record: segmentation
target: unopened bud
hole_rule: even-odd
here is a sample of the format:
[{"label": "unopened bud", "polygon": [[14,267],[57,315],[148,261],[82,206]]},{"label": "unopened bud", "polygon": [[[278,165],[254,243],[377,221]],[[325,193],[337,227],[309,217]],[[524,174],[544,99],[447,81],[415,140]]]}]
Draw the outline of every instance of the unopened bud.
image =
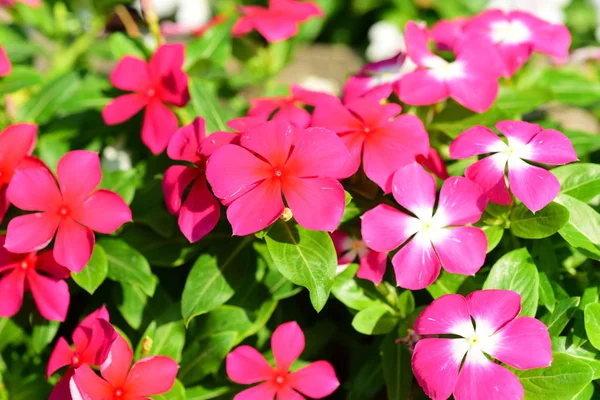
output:
[{"label": "unopened bud", "polygon": [[151,337],[147,336],[142,340],[142,344],[141,355],[143,357],[145,357],[149,355],[152,347],[153,345],[153,341]]}]

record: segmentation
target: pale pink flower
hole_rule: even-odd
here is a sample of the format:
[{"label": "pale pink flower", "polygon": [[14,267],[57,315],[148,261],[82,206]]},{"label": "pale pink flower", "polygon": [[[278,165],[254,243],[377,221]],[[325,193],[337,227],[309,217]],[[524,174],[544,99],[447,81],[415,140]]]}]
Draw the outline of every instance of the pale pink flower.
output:
[{"label": "pale pink flower", "polygon": [[337,230],[331,234],[338,258],[338,268],[344,268],[354,261],[358,258],[359,262],[359,267],[356,276],[370,281],[377,285],[381,283],[386,269],[387,261],[387,253],[373,251],[367,247],[363,240],[351,236],[341,230]]}]

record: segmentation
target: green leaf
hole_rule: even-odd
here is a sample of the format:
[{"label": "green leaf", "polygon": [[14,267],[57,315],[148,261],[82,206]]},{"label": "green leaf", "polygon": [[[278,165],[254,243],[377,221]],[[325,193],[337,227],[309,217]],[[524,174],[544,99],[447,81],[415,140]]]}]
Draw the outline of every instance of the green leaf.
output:
[{"label": "green leaf", "polygon": [[16,343],[20,343],[25,337],[25,333],[12,319],[8,318],[0,318],[0,353],[10,344]]},{"label": "green leaf", "polygon": [[410,397],[412,380],[411,355],[408,349],[405,345],[400,345],[396,342],[397,332],[392,332],[383,339],[381,347],[381,352],[383,372],[387,388],[387,400],[408,400]]},{"label": "green leaf", "polygon": [[144,46],[142,42],[132,38],[128,36],[121,32],[116,32],[111,34],[109,38],[110,50],[115,60],[119,60],[125,56],[128,55],[143,59],[146,59],[146,55],[144,50]]},{"label": "green leaf", "polygon": [[600,350],[600,303],[592,303],[594,304],[589,304],[585,307],[584,318],[585,324],[585,328],[588,338],[590,342],[596,349]]},{"label": "green leaf", "polygon": [[553,311],[555,306],[556,300],[553,288],[550,281],[548,277],[545,272],[539,272],[539,303],[545,307],[551,312]]},{"label": "green leaf", "polygon": [[540,319],[548,328],[551,337],[559,335],[563,330],[577,310],[580,301],[580,297],[572,297],[558,301],[553,312],[545,315]]},{"label": "green leaf", "polygon": [[166,393],[159,395],[154,395],[153,398],[155,400],[185,400],[187,399],[185,387],[179,380],[175,380],[174,384],[170,391]]},{"label": "green leaf", "polygon": [[145,258],[136,250],[120,239],[115,239],[103,238],[98,242],[105,250],[108,263],[108,278],[126,285],[130,285],[135,286],[142,290],[147,296],[153,296],[156,286],[156,279],[152,274],[150,266]]},{"label": "green leaf", "polygon": [[383,304],[377,304],[364,309],[356,314],[352,322],[354,329],[360,333],[367,335],[378,335],[388,333],[396,326],[398,319],[394,317],[390,308]]},{"label": "green leaf", "polygon": [[487,225],[482,227],[482,229],[486,235],[487,239],[487,253],[490,253],[500,242],[504,234],[504,227],[500,226],[491,226]]},{"label": "green leaf", "polygon": [[231,115],[223,104],[220,104],[218,99],[215,85],[210,82],[197,79],[192,79],[190,83],[190,94],[191,100],[189,106],[194,115],[203,117],[206,122],[206,129],[208,133],[219,131],[226,131],[227,127],[226,122],[230,119]]},{"label": "green leaf", "polygon": [[178,376],[181,381],[187,386],[199,381],[206,376],[217,371],[221,365],[226,356],[234,346],[237,339],[238,333],[229,331],[216,334],[198,341],[186,346],[182,359],[181,366]]},{"label": "green leaf", "polygon": [[498,289],[511,290],[520,294],[522,299],[522,306],[521,315],[534,317],[537,309],[539,296],[539,278],[537,269],[530,254],[525,247],[510,252],[501,257],[493,266],[483,286],[483,289]]},{"label": "green leaf", "polygon": [[561,194],[565,194],[584,202],[588,202],[600,194],[600,165],[596,164],[582,163],[576,163],[555,168],[551,171],[559,181],[561,185]]},{"label": "green leaf", "polygon": [[523,386],[525,393],[525,399],[554,400],[558,400],[571,399],[584,389],[591,382],[593,374],[592,370],[586,363],[579,360],[566,354],[558,353],[554,353],[552,364],[549,368],[542,368],[523,371],[517,370],[515,373]]},{"label": "green leaf", "polygon": [[566,130],[561,131],[569,138],[578,156],[581,158],[600,149],[600,135],[590,133],[574,131]]},{"label": "green leaf", "polygon": [[398,297],[398,301],[397,301],[399,313],[401,318],[405,318],[412,313],[415,309],[415,300],[413,294],[410,290],[404,290]]},{"label": "green leaf", "polygon": [[148,326],[136,348],[136,359],[159,355],[166,356],[171,358],[178,362],[180,361],[185,342],[185,327],[180,318],[178,306],[174,304],[156,320],[151,322]]},{"label": "green leaf", "polygon": [[564,336],[552,338],[553,352],[559,352],[568,354],[588,364],[593,370],[594,374],[593,379],[595,380],[600,379],[600,353],[587,342],[582,345],[576,346],[573,341],[565,337]]},{"label": "green leaf", "polygon": [[517,205],[510,216],[510,228],[512,233],[518,237],[528,239],[541,239],[552,235],[557,232],[566,224],[569,219],[569,210],[557,203],[553,202],[542,209],[535,213],[533,213],[522,204]]},{"label": "green leaf", "polygon": [[296,224],[288,223],[278,220],[271,228],[265,238],[268,249],[274,263],[285,277],[296,284],[305,287],[309,290],[312,304],[317,312],[321,310],[327,301],[333,282],[337,265],[337,255],[331,237],[325,232],[308,230]]},{"label": "green leaf", "polygon": [[78,285],[92,295],[104,281],[106,279],[108,272],[108,264],[105,251],[100,245],[96,244],[94,247],[91,257],[84,269],[79,273],[71,273],[72,278]]},{"label": "green leaf", "polygon": [[199,386],[195,386],[191,388],[187,388],[186,392],[187,396],[187,400],[209,400],[218,398],[230,392],[231,388],[227,386],[209,387]]},{"label": "green leaf", "polygon": [[22,66],[14,66],[10,74],[2,79],[0,82],[0,95],[2,95],[15,92],[19,90],[29,88],[37,85],[43,82],[42,76],[33,68]]},{"label": "green leaf", "polygon": [[585,255],[595,259],[600,260],[600,214],[587,204],[568,195],[560,194],[556,201],[568,208],[570,214],[568,222],[559,230],[559,234],[573,247]]},{"label": "green leaf", "polygon": [[35,354],[41,354],[53,340],[60,326],[59,321],[46,321],[40,316],[34,315],[33,329],[31,335],[31,348]]},{"label": "green leaf", "polygon": [[139,286],[121,283],[122,297],[117,302],[117,308],[127,323],[136,330],[140,328],[145,308],[149,298]]},{"label": "green leaf", "polygon": [[379,303],[372,295],[371,297],[362,284],[361,286],[358,280],[354,278],[358,268],[358,264],[351,264],[341,273],[336,276],[331,290],[332,294],[345,305],[350,308],[359,311]]},{"label": "green leaf", "polygon": [[454,139],[463,132],[471,128],[475,125],[491,126],[502,120],[511,119],[513,116],[496,107],[493,107],[485,113],[477,113],[469,110],[452,101],[448,105],[433,121],[430,128],[439,130],[447,134],[450,138]]},{"label": "green leaf", "polygon": [[228,22],[221,24],[210,29],[203,35],[189,42],[186,47],[186,61],[184,69],[188,70],[197,62],[201,60],[208,60],[212,63],[219,66],[223,66],[231,55],[232,50],[230,33],[233,22],[230,18]]},{"label": "green leaf", "polygon": [[458,290],[465,280],[466,280],[467,276],[459,274],[452,274],[442,269],[440,276],[433,284],[428,286],[426,289],[433,298],[436,299],[441,296],[447,294],[456,294]]},{"label": "green leaf", "polygon": [[78,90],[80,83],[79,75],[75,72],[69,72],[50,81],[43,85],[40,90],[31,97],[27,103],[20,108],[19,113],[19,120],[24,121],[34,122],[40,125],[49,122],[54,116],[60,112],[62,104],[68,100]]},{"label": "green leaf", "polygon": [[146,171],[146,164],[141,163],[131,169],[123,171],[119,170],[115,171],[103,172],[102,180],[100,186],[100,188],[111,190],[119,194],[128,205],[132,202],[137,188],[141,187]]},{"label": "green leaf", "polygon": [[585,75],[578,71],[554,68],[550,68],[545,70],[543,74],[537,81],[539,87],[550,92],[552,99],[561,103],[578,106],[584,106],[596,103],[600,97],[600,83],[598,82],[589,80]]}]

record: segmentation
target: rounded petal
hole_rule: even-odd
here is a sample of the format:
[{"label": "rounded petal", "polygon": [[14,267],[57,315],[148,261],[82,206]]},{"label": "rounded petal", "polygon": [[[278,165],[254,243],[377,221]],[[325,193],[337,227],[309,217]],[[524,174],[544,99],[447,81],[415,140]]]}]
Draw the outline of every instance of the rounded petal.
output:
[{"label": "rounded petal", "polygon": [[442,234],[433,238],[432,241],[434,248],[444,269],[453,274],[460,274],[473,276],[483,265],[485,260],[487,249],[487,238],[482,229],[470,226],[461,226],[463,227],[448,228],[444,229]]},{"label": "rounded petal", "polygon": [[506,144],[492,131],[488,128],[483,126],[475,126],[461,133],[450,145],[450,156],[454,159],[462,159],[488,153],[493,153],[502,151],[507,148]]},{"label": "rounded petal", "polygon": [[118,194],[108,190],[102,189],[96,191],[82,204],[72,211],[72,217],[81,224],[97,232],[105,234],[109,234],[115,231],[125,223],[132,221],[132,214],[130,208]]},{"label": "rounded petal", "polygon": [[78,273],[83,269],[90,259],[93,249],[95,240],[93,231],[81,225],[69,218],[64,218],[59,224],[53,251],[56,262],[74,272]]},{"label": "rounded petal", "polygon": [[248,116],[253,117],[257,117],[261,119],[265,122],[278,110],[285,105],[288,101],[288,97],[266,97],[264,98],[256,98],[251,100],[250,104],[250,108],[248,112]]},{"label": "rounded petal", "polygon": [[111,73],[109,78],[113,86],[124,91],[141,92],[147,90],[151,85],[147,62],[146,61],[132,56],[125,56],[120,60]]},{"label": "rounded petal", "polygon": [[72,358],[74,354],[73,350],[68,343],[63,337],[60,337],[57,342],[49,358],[49,359],[46,371],[46,377],[48,378],[55,372],[59,369],[72,363]]},{"label": "rounded petal", "polygon": [[400,211],[386,204],[381,204],[368,211],[362,216],[361,233],[363,239],[368,247],[376,251],[383,252],[388,252],[393,250],[400,246],[411,236],[417,232],[420,223],[417,219],[407,215]]},{"label": "rounded petal", "polygon": [[424,106],[438,103],[449,97],[450,93],[447,84],[443,81],[436,79],[428,70],[418,70],[408,74],[402,78],[400,86],[399,96],[402,101],[411,105]]},{"label": "rounded petal", "polygon": [[510,188],[516,198],[520,200],[527,208],[533,212],[537,212],[554,200],[560,191],[560,184],[557,178],[550,172],[542,168],[530,165],[523,161],[517,158],[509,158],[508,175]]},{"label": "rounded petal", "polygon": [[507,162],[507,158],[505,154],[495,154],[474,163],[465,170],[465,177],[472,181],[480,187],[491,202],[498,204],[507,205],[510,203],[511,199],[505,180],[504,170]]},{"label": "rounded petal", "polygon": [[160,154],[167,146],[171,138],[178,128],[178,121],[176,116],[171,110],[158,100],[154,100],[149,102],[145,112],[141,135],[143,143],[148,147],[153,154]]},{"label": "rounded petal", "polygon": [[41,272],[45,275],[58,280],[70,278],[72,273],[67,269],[59,264],[55,261],[51,250],[47,250],[40,253],[38,253],[38,257],[36,267],[36,271]]},{"label": "rounded petal", "polygon": [[416,236],[400,249],[392,259],[392,263],[394,267],[397,285],[403,288],[414,290],[423,289],[433,283],[439,275],[440,271],[440,262],[428,238],[419,232]]},{"label": "rounded petal", "polygon": [[521,309],[521,297],[518,293],[508,290],[480,290],[469,294],[466,298],[470,314],[474,320],[477,334],[484,336],[489,336],[498,330],[507,323],[514,319],[519,313]]},{"label": "rounded petal", "polygon": [[429,38],[426,26],[420,25],[413,21],[409,21],[406,25],[405,30],[405,39],[408,56],[417,64],[421,66],[425,59],[433,55],[428,45]]},{"label": "rounded petal", "polygon": [[319,230],[333,232],[338,226],[344,213],[345,203],[345,195],[343,187],[337,180],[330,178],[312,178],[301,179],[289,177],[282,181],[281,187],[287,203],[298,223],[305,228],[312,230]]},{"label": "rounded petal", "polygon": [[0,159],[2,163],[4,173],[8,172],[6,169],[10,170],[16,168],[19,161],[31,153],[35,145],[37,133],[37,125],[28,123],[21,123],[10,125],[0,133]]},{"label": "rounded petal", "polygon": [[498,95],[499,88],[499,84],[496,77],[490,76],[484,76],[467,73],[467,76],[461,79],[449,81],[448,86],[450,96],[457,102],[466,108],[481,113],[486,111],[492,106]]},{"label": "rounded petal", "polygon": [[186,106],[190,98],[188,88],[188,76],[183,70],[185,54],[185,48],[183,44],[179,43],[160,45],[149,61],[150,75],[155,82],[159,84],[158,94],[161,101],[180,107]]},{"label": "rounded petal", "polygon": [[359,278],[368,280],[372,282],[376,285],[380,284],[383,278],[387,264],[387,253],[373,251],[369,250],[365,256],[360,258],[359,263],[359,267],[356,276]]},{"label": "rounded petal", "polygon": [[262,124],[267,120],[260,117],[252,117],[248,116],[246,117],[242,117],[233,119],[227,122],[227,126],[237,132],[244,133],[250,129]]},{"label": "rounded petal", "polygon": [[562,165],[568,163],[573,162],[578,160],[577,155],[569,138],[557,130],[548,129],[539,133],[528,143],[526,147],[528,155],[526,159],[536,162],[553,165]]},{"label": "rounded petal", "polygon": [[9,207],[10,203],[6,195],[6,191],[7,187],[5,186],[0,186],[0,223],[1,223]]},{"label": "rounded petal", "polygon": [[102,178],[99,155],[97,153],[85,150],[76,150],[69,152],[62,157],[57,166],[57,175],[59,184],[64,201],[70,206],[80,203],[87,199],[90,194],[99,184]]},{"label": "rounded petal", "polygon": [[275,386],[269,383],[263,383],[241,392],[236,395],[233,400],[274,400],[277,389]]},{"label": "rounded petal", "polygon": [[203,177],[196,180],[191,189],[179,212],[178,223],[180,230],[191,243],[198,241],[213,230],[220,218],[220,204],[207,187],[206,179]]},{"label": "rounded petal", "polygon": [[51,392],[48,400],[59,400],[70,399],[76,400],[78,399],[73,399],[70,388],[70,382],[73,376],[75,371],[73,368],[69,368],[63,375],[58,382],[54,387]]},{"label": "rounded petal", "polygon": [[339,179],[344,179],[354,175],[358,171],[361,164],[363,148],[365,136],[363,133],[351,133],[342,135],[340,138],[348,150],[350,156],[345,164],[334,177]]},{"label": "rounded petal", "polygon": [[232,34],[234,37],[241,36],[245,35],[251,32],[254,28],[253,19],[249,17],[242,16],[237,20],[232,28]]},{"label": "rounded petal", "polygon": [[417,334],[424,335],[454,334],[464,337],[469,337],[475,333],[466,300],[463,296],[456,294],[446,294],[436,299],[428,306],[423,310],[416,320],[414,327]]},{"label": "rounded petal", "polygon": [[102,109],[102,114],[105,124],[110,125],[114,125],[122,123],[130,119],[143,109],[148,103],[147,97],[137,94],[127,94],[115,98]]},{"label": "rounded petal", "polygon": [[170,167],[165,171],[162,183],[163,192],[167,209],[170,213],[176,215],[179,211],[182,205],[184,192],[194,179],[198,178],[200,171],[199,169],[180,165],[175,165]]},{"label": "rounded petal", "polygon": [[256,29],[267,41],[272,43],[282,41],[290,38],[296,35],[299,30],[298,21],[293,18],[287,16],[273,15],[268,15],[260,16],[254,18],[254,25]]},{"label": "rounded petal", "polygon": [[487,199],[480,187],[467,178],[459,177],[451,177],[445,181],[440,191],[439,202],[435,215],[435,220],[442,226],[473,224],[480,220],[481,216],[487,205]]},{"label": "rounded petal", "polygon": [[0,301],[0,316],[9,318],[15,315],[20,309],[22,305],[25,288],[25,274],[18,270],[13,270],[0,278],[0,291],[2,294],[2,301]]},{"label": "rounded petal", "polygon": [[297,392],[290,386],[281,386],[277,391],[277,400],[305,400],[305,397],[301,395]]},{"label": "rounded petal", "polygon": [[232,226],[234,235],[243,236],[257,232],[267,227],[283,214],[284,208],[281,193],[281,186],[279,182],[273,179],[267,179],[231,203],[227,210],[227,217]]},{"label": "rounded petal", "polygon": [[101,366],[100,369],[102,377],[114,387],[124,387],[128,373],[130,369],[133,358],[133,353],[128,344],[122,336],[118,335],[113,343],[106,359]]},{"label": "rounded petal", "polygon": [[8,225],[5,246],[10,252],[17,253],[27,253],[45,248],[51,241],[58,227],[60,221],[60,217],[50,212],[38,213],[29,214],[13,218]]},{"label": "rounded petal", "polygon": [[228,377],[235,382],[241,384],[252,384],[268,380],[274,375],[274,369],[257,350],[249,346],[244,345],[237,348],[227,355],[226,362],[226,369]]},{"label": "rounded petal", "polygon": [[273,120],[281,119],[288,122],[292,125],[298,128],[306,128],[310,125],[311,119],[311,114],[303,108],[294,104],[286,105],[280,108],[278,112],[274,115]]},{"label": "rounded petal", "polygon": [[421,219],[427,219],[431,217],[436,199],[436,183],[434,177],[426,172],[422,166],[414,162],[398,169],[393,176],[392,187],[392,192],[395,199],[399,204],[410,211]]},{"label": "rounded petal", "polygon": [[52,279],[36,273],[28,273],[28,284],[37,307],[40,313],[45,319],[63,322],[66,317],[69,305],[70,299],[69,289],[67,283],[63,280]]},{"label": "rounded petal", "polygon": [[7,190],[6,194],[10,203],[21,209],[31,211],[40,211],[53,210],[61,204],[62,199],[55,180],[50,171],[46,168],[29,168],[17,170],[13,176]]},{"label": "rounded petal", "polygon": [[337,97],[335,97],[330,100],[317,104],[313,112],[312,125],[313,126],[326,128],[339,134],[344,133],[349,133],[357,131],[362,131],[364,127],[363,123],[343,105]]},{"label": "rounded petal", "polygon": [[292,388],[310,398],[316,399],[320,399],[330,395],[338,388],[340,384],[333,367],[328,361],[316,361],[301,369],[293,373],[288,376],[288,382]]},{"label": "rounded petal", "polygon": [[240,135],[231,132],[219,131],[211,134],[210,133],[210,137],[204,139],[201,143],[198,151],[201,156],[208,158],[218,149],[223,146],[229,144],[234,144],[239,141]]},{"label": "rounded petal", "polygon": [[497,47],[498,54],[500,55],[504,65],[504,69],[503,73],[505,77],[510,78],[528,61],[532,54],[534,49],[530,43],[519,43],[515,44],[502,44]]},{"label": "rounded petal", "polygon": [[443,160],[438,152],[434,147],[430,147],[426,154],[417,154],[416,160],[419,164],[423,166],[430,172],[440,179],[443,180],[447,179],[449,176],[447,168]]},{"label": "rounded petal", "polygon": [[279,120],[273,120],[253,128],[244,133],[240,141],[241,145],[251,151],[263,157],[272,167],[283,167],[288,159],[291,148],[295,141],[295,131],[287,121]]},{"label": "rounded petal", "polygon": [[386,125],[397,116],[402,111],[402,107],[400,105],[393,103],[381,103],[379,100],[367,97],[354,100],[347,105],[348,109],[355,115],[359,116],[364,125],[372,129]]},{"label": "rounded petal", "polygon": [[[73,382],[80,393],[83,399],[112,399],[114,391],[113,386],[101,378],[86,364],[84,364],[75,371]],[[73,387],[71,389],[73,392]]]},{"label": "rounded petal", "polygon": [[507,120],[498,122],[495,126],[501,133],[505,135],[509,142],[509,144],[513,144],[515,145],[520,144],[524,145],[530,142],[534,136],[541,132],[542,130],[541,126],[531,123],[523,121],[511,121]]},{"label": "rounded petal", "polygon": [[280,325],[275,330],[271,338],[271,345],[277,368],[278,371],[284,372],[288,372],[293,362],[297,360],[304,349],[305,345],[305,338],[303,332],[300,327],[296,322],[292,321]]},{"label": "rounded petal", "polygon": [[133,365],[127,377],[125,385],[125,389],[128,395],[137,396],[148,396],[162,394],[168,392],[174,384],[179,367],[177,363],[169,357],[161,356],[154,356],[141,359]]},{"label": "rounded petal", "polygon": [[200,144],[206,135],[205,128],[205,119],[198,117],[190,124],[182,127],[177,130],[169,142],[167,149],[167,155],[174,160],[188,161],[192,163],[198,162],[200,159],[198,152],[199,152]]}]

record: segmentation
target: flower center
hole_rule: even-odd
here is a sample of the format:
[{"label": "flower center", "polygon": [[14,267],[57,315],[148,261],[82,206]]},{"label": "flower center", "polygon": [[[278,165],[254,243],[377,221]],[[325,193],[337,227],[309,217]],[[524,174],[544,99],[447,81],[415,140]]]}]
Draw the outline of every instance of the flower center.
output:
[{"label": "flower center", "polygon": [[451,63],[437,56],[433,56],[428,58],[424,60],[424,66],[428,68],[431,75],[436,79],[442,81],[449,81],[461,78],[465,75],[464,68],[462,63],[458,61],[452,62]]},{"label": "flower center", "polygon": [[491,35],[493,43],[502,44],[517,44],[526,42],[530,38],[531,34],[527,26],[520,21],[514,20],[516,21],[502,21],[491,24]]},{"label": "flower center", "polygon": [[62,205],[64,206],[59,207],[58,211],[58,215],[63,216],[63,217],[68,215],[69,213],[69,209],[66,205]]},{"label": "flower center", "polygon": [[122,398],[124,394],[123,390],[121,389],[116,389],[114,392],[114,398]]},{"label": "flower center", "polygon": [[431,240],[432,240],[437,236],[443,233],[443,226],[438,223],[434,217],[420,219],[420,227],[418,231],[423,234]]},{"label": "flower center", "polygon": [[284,373],[277,373],[273,380],[275,384],[276,385],[280,387],[285,385],[286,383],[286,374]]},{"label": "flower center", "polygon": [[29,268],[29,263],[26,261],[22,261],[21,264],[21,269],[26,270]]},{"label": "flower center", "polygon": [[273,169],[273,177],[277,178],[281,178],[283,175],[283,168],[278,168],[280,167]]},{"label": "flower center", "polygon": [[72,357],[72,361],[71,362],[73,366],[77,367],[79,366],[81,361],[77,354],[76,354]]},{"label": "flower center", "polygon": [[147,94],[148,97],[153,97],[157,94],[156,93],[155,89],[151,88],[152,89],[148,89],[146,94]]}]

